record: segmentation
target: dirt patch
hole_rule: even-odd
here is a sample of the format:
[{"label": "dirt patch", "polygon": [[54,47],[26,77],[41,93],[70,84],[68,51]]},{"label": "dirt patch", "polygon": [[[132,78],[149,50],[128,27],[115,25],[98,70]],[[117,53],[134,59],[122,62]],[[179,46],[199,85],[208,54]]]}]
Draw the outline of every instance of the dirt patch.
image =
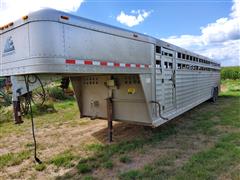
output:
[{"label": "dirt patch", "polygon": [[227,92],[228,90],[227,86],[225,85],[221,85],[221,92]]},{"label": "dirt patch", "polygon": [[[38,128],[36,132],[39,153],[39,157],[44,161],[48,160],[53,156],[71,148],[72,149],[76,149],[80,154],[84,155],[83,149],[78,148],[87,143],[92,142],[98,142],[97,138],[92,135],[101,130],[106,128],[106,121],[100,120],[94,120],[96,121],[91,121],[88,125],[84,125],[72,127],[67,124],[62,125],[59,127],[48,126],[47,128]],[[51,177],[60,175],[64,174],[67,170],[58,169],[58,170],[50,167],[46,170],[44,174],[41,172],[36,172],[33,168],[33,170],[30,169],[30,174],[28,169],[27,171],[23,171],[26,169],[26,165],[25,161],[18,166],[14,166],[1,169],[0,172],[1,173],[0,178],[6,179],[6,177],[17,178],[23,178],[33,176],[47,177],[51,176]],[[21,151],[25,149],[32,149],[32,138],[31,131],[28,133],[23,134],[20,138],[18,135],[12,135],[1,139],[0,143],[2,147],[0,151],[0,155],[2,155],[11,152],[16,153]],[[26,161],[28,167],[32,167],[35,165],[32,158]],[[9,146],[4,146],[6,144]],[[30,145],[30,147],[26,146]]]},{"label": "dirt patch", "polygon": [[239,128],[233,127],[234,126],[221,125],[217,125],[216,128],[218,131],[225,133],[231,133],[229,132],[234,133],[238,133],[240,131]]},{"label": "dirt patch", "polygon": [[[78,156],[83,157],[87,155],[84,149],[84,144],[99,143],[108,144],[107,133],[107,122],[104,120],[93,120],[95,121],[88,120],[91,121],[86,124],[75,126],[70,125],[72,124],[64,123],[59,126],[52,126],[50,125],[39,128],[36,129],[36,134],[38,146],[38,154],[43,162],[48,160],[55,155],[70,149],[75,152]],[[1,173],[0,178],[6,179],[11,178],[21,178],[19,179],[30,177],[36,178],[43,179],[51,177],[61,176],[68,172],[71,169],[57,168],[51,165],[46,168],[43,172],[38,172],[33,168],[35,164],[32,157],[31,158],[16,166],[8,167],[1,169],[0,172]],[[29,127],[29,132],[24,133],[19,136],[14,134],[10,136],[2,138],[0,141],[1,148],[0,155],[2,155],[10,152],[15,153],[28,149],[33,149],[32,142],[32,137],[31,130]],[[113,138],[115,143],[124,140],[129,140],[137,137],[142,136],[149,134],[149,132],[145,131],[142,126],[130,125],[118,122],[114,122],[114,134]]]},{"label": "dirt patch", "polygon": [[231,168],[231,170],[227,172],[225,172],[218,177],[218,180],[239,180],[240,178],[240,164],[235,167]]}]

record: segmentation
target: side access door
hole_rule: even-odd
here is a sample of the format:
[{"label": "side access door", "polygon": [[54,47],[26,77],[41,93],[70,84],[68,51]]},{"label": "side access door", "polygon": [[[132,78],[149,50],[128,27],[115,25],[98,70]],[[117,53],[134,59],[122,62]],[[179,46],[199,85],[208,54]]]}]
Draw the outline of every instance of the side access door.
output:
[{"label": "side access door", "polygon": [[175,70],[176,68],[176,64],[174,56],[175,56],[174,51],[165,48],[161,48],[161,53],[162,73],[162,79],[163,97],[162,110],[163,114],[168,115],[166,114],[171,114],[171,111],[173,111],[173,114],[176,109],[176,74]]}]

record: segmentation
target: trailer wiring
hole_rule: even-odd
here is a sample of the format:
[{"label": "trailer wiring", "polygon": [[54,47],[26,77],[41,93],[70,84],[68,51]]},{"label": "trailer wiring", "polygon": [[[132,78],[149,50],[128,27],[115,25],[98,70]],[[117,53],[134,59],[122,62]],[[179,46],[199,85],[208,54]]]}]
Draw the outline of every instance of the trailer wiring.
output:
[{"label": "trailer wiring", "polygon": [[168,121],[166,120],[170,120],[169,119],[162,116],[161,113],[161,104],[159,102],[155,101],[150,101],[150,103],[153,103],[158,105],[158,109],[159,117],[162,118],[162,119]]},{"label": "trailer wiring", "polygon": [[34,144],[34,157],[35,161],[39,164],[43,163],[42,162],[37,156],[37,144],[35,135],[35,131],[34,120],[32,106],[32,101],[34,104],[34,101],[32,97],[32,93],[30,92],[29,85],[32,84],[36,83],[38,80],[39,82],[43,92],[43,101],[41,103],[42,106],[45,101],[46,97],[46,95],[45,90],[43,85],[40,79],[37,75],[32,75],[35,79],[36,80],[32,81],[30,79],[31,76],[29,75],[25,75],[24,77],[27,93],[24,97],[25,97],[26,106],[24,106],[29,108],[27,110],[29,111],[31,120],[32,129],[32,133]]}]

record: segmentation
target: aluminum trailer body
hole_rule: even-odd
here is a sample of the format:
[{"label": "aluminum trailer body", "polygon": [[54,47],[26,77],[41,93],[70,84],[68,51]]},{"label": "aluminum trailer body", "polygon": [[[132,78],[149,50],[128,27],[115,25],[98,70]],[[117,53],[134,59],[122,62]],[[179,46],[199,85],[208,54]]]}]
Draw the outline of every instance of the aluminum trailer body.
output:
[{"label": "aluminum trailer body", "polygon": [[[24,75],[38,75],[44,84],[62,77],[70,77],[74,89],[80,112],[82,117],[86,116],[94,118],[108,118],[106,99],[110,97],[113,105],[113,120],[118,120],[141,124],[156,127],[166,122],[187,111],[205,101],[217,95],[219,89],[220,77],[220,64],[206,57],[194,53],[168,43],[149,36],[104,24],[58,11],[49,9],[45,9],[30,14],[15,22],[2,27],[0,31],[0,76],[10,76],[12,81],[14,107],[18,109],[18,103],[19,99],[18,97],[24,95],[27,91],[24,81]],[[30,85],[30,91],[36,88],[40,85],[38,83]],[[21,116],[17,109],[15,113],[15,119]]]}]

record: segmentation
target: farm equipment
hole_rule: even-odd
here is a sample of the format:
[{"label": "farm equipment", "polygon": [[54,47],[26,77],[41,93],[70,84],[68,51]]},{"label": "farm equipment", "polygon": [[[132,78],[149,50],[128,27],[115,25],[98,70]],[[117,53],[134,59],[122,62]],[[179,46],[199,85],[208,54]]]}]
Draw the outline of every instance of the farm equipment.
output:
[{"label": "farm equipment", "polygon": [[1,105],[7,106],[11,105],[12,102],[10,92],[11,94],[10,88],[10,84],[7,78],[0,78],[0,105],[3,104]]}]

